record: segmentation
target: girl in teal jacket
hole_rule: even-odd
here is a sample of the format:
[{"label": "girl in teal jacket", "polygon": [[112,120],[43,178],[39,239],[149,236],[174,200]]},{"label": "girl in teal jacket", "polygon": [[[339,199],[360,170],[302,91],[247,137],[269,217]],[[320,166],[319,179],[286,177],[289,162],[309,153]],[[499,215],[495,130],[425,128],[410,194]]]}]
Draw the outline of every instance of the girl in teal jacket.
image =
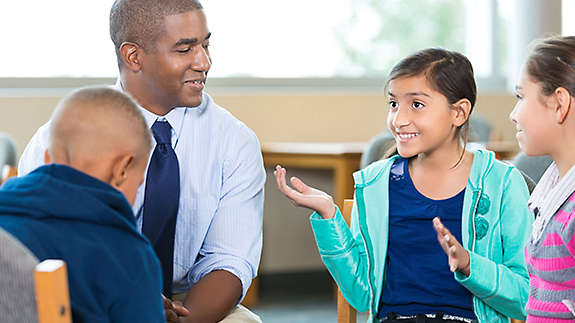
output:
[{"label": "girl in teal jacket", "polygon": [[528,296],[528,278],[523,255],[524,245],[530,234],[532,217],[526,205],[529,195],[524,179],[518,170],[495,159],[492,152],[480,149],[471,151],[466,149],[469,116],[475,103],[476,91],[471,64],[462,54],[441,49],[426,49],[404,59],[391,72],[387,86],[389,102],[388,125],[396,140],[398,154],[373,164],[355,174],[355,200],[350,229],[330,196],[305,184],[293,176],[290,181],[295,190],[286,185],[286,170],[278,165],[275,174],[279,189],[297,205],[314,209],[311,221],[318,247],[323,260],[348,302],[357,310],[370,312],[369,322],[468,322],[475,320],[482,322],[508,322],[508,318],[525,319],[525,306]]}]

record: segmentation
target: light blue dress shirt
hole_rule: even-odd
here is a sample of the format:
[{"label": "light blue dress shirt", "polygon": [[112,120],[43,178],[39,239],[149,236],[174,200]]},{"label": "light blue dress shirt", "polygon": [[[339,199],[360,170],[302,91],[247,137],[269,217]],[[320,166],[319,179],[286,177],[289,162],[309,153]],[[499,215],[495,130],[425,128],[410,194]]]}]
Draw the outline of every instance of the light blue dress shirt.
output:
[{"label": "light blue dress shirt", "polygon": [[[224,109],[215,104],[209,95],[204,92],[201,106],[190,108],[175,108],[164,116],[158,116],[142,108],[142,112],[149,127],[158,119],[166,119],[172,127],[172,144],[180,164],[180,200],[177,220],[174,253],[173,287],[174,293],[185,292],[202,277],[215,270],[226,270],[241,279],[244,297],[252,279],[256,276],[262,249],[262,230],[265,172],[259,142],[254,132]],[[37,130],[26,148],[19,162],[19,175],[23,176],[43,164],[45,150],[48,146],[50,121]],[[141,231],[145,186],[145,181],[139,188],[133,208]]]}]

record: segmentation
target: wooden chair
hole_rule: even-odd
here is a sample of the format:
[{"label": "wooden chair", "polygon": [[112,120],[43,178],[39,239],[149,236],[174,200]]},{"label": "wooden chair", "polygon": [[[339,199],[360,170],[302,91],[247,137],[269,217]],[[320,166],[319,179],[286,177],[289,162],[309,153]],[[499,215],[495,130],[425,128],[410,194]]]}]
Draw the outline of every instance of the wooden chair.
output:
[{"label": "wooden chair", "polygon": [[259,277],[257,277],[253,279],[251,284],[241,304],[246,307],[249,308],[254,306],[258,304],[259,298]]},{"label": "wooden chair", "polygon": [[17,176],[17,168],[14,167],[9,165],[5,165],[2,169],[0,180],[0,185],[2,185],[5,181],[11,177]]},{"label": "wooden chair", "polygon": [[[338,323],[356,323],[357,319],[357,312],[347,301],[344,297],[339,289],[337,291],[337,309]],[[352,212],[353,204],[353,199],[345,199],[343,205],[343,210],[342,214],[348,226],[350,225],[351,216]]]},{"label": "wooden chair", "polygon": [[38,314],[38,319],[39,323],[72,323],[69,294],[66,265],[64,261],[60,260],[50,260],[44,261],[37,265],[34,273],[35,283],[35,290]]}]

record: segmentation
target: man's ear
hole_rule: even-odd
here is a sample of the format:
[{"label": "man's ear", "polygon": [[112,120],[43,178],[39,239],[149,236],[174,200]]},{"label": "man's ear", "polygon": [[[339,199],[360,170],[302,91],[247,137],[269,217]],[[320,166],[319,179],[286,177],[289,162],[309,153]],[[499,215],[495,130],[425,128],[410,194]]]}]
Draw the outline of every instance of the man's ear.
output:
[{"label": "man's ear", "polygon": [[112,169],[112,178],[111,185],[116,188],[120,188],[124,184],[128,177],[128,168],[132,166],[134,159],[133,155],[128,154],[118,158]]},{"label": "man's ear", "polygon": [[122,62],[124,67],[134,72],[137,72],[141,70],[142,62],[144,54],[143,48],[137,44],[132,42],[123,42],[120,47],[120,51]]},{"label": "man's ear", "polygon": [[469,118],[470,113],[471,109],[471,103],[468,99],[464,98],[465,99],[461,99],[454,104],[453,105],[454,115],[453,113],[454,119],[454,126],[459,127],[465,123]]},{"label": "man's ear", "polygon": [[50,154],[48,149],[46,149],[44,153],[44,161],[45,165],[51,164],[51,159]]},{"label": "man's ear", "polygon": [[554,108],[554,111],[556,118],[557,123],[562,124],[565,120],[570,110],[571,105],[573,97],[570,94],[565,88],[559,86],[554,92],[553,97],[554,99],[552,103],[551,103]]}]

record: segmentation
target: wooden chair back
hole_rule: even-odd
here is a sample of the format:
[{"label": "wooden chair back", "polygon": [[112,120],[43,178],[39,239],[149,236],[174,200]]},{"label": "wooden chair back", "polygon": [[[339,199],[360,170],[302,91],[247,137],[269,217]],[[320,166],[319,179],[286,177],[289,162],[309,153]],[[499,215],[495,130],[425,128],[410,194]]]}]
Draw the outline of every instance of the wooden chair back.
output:
[{"label": "wooden chair back", "polygon": [[[347,301],[344,297],[339,289],[337,291],[337,305],[338,323],[356,323],[357,319],[357,312]],[[353,204],[353,199],[345,199],[343,205],[343,210],[342,214],[348,226],[350,225],[351,216],[352,212]]]},{"label": "wooden chair back", "polygon": [[2,185],[5,181],[11,177],[17,176],[17,168],[14,167],[9,165],[6,165],[2,168],[0,180],[0,185]]},{"label": "wooden chair back", "polygon": [[35,290],[37,306],[38,318],[39,323],[72,323],[66,264],[61,260],[54,260],[50,259],[42,262],[36,266],[34,275],[35,281]]}]

